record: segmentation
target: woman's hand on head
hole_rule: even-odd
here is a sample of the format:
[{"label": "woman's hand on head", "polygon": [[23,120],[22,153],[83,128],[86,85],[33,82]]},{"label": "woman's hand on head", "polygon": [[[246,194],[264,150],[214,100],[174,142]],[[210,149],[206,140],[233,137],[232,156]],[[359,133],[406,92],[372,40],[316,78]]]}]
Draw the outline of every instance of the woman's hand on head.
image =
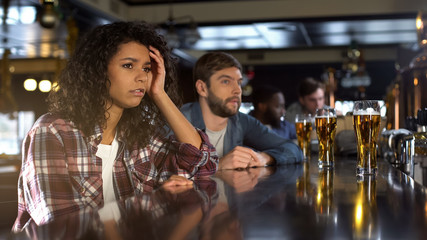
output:
[{"label": "woman's hand on head", "polygon": [[162,93],[165,93],[164,89],[166,73],[163,56],[161,54],[158,49],[154,48],[153,46],[149,46],[149,51],[150,57],[152,60],[151,64],[152,74],[152,81],[151,79],[150,87],[148,93],[152,98]]},{"label": "woman's hand on head", "polygon": [[172,175],[170,178],[163,183],[163,186],[180,186],[189,185],[193,185],[193,181],[190,180],[182,176],[176,175]]},{"label": "woman's hand on head", "polygon": [[182,176],[174,175],[173,174],[170,178],[163,183],[162,188],[167,191],[174,194],[181,193],[193,188],[193,181],[190,180]]}]

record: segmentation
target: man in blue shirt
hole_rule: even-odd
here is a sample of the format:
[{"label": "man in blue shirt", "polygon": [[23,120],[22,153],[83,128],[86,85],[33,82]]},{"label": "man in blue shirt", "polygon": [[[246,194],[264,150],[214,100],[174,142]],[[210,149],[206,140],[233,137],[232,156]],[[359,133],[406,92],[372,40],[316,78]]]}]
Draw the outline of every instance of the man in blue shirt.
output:
[{"label": "man in blue shirt", "polygon": [[255,109],[248,114],[254,117],[260,121],[275,132],[280,136],[287,139],[297,139],[295,125],[281,118],[285,117],[285,98],[283,94],[280,89],[270,85],[261,85],[255,87],[252,96],[252,102]]},{"label": "man in blue shirt", "polygon": [[185,104],[181,109],[186,118],[196,127],[205,131],[209,137],[210,142],[214,145],[220,158],[219,165],[219,169],[229,169],[242,168],[280,164],[296,163],[301,162],[303,158],[302,153],[298,146],[290,140],[282,138],[269,129],[256,119],[246,114],[239,112],[239,108],[241,104],[242,90],[241,86],[243,78],[242,75],[242,66],[234,57],[226,53],[220,52],[212,52],[204,55],[197,61],[193,71],[193,78],[199,101]]}]

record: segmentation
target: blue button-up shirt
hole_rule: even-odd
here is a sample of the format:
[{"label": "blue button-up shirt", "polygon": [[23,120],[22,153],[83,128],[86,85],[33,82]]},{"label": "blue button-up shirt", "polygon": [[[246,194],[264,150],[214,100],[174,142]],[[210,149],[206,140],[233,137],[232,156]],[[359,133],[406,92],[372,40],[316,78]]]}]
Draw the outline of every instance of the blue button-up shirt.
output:
[{"label": "blue button-up shirt", "polygon": [[[246,114],[240,112],[228,118],[226,133],[224,139],[224,155],[229,152],[237,146],[244,146],[249,147],[257,151],[265,152],[274,158],[277,164],[284,164],[297,163],[303,161],[303,156],[300,148],[289,139],[285,139],[279,136],[256,119]],[[197,128],[204,130],[206,129],[199,102],[192,102],[182,106],[181,111],[188,120]]]},{"label": "blue button-up shirt", "polygon": [[280,126],[281,127],[277,128],[272,127],[272,130],[280,136],[287,139],[297,139],[296,130],[295,125],[285,120],[280,122]]}]

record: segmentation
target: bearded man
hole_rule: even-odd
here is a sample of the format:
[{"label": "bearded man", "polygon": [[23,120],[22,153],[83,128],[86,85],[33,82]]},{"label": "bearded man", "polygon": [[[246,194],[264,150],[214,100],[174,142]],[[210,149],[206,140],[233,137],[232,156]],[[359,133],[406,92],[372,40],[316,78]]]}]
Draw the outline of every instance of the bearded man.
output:
[{"label": "bearded man", "polygon": [[282,92],[279,88],[269,85],[260,85],[255,87],[252,96],[252,102],[255,109],[248,114],[253,116],[280,136],[287,139],[297,139],[296,133],[295,124],[289,122],[284,119],[286,111],[285,106],[285,98]]},{"label": "bearded man", "polygon": [[230,169],[254,167],[258,167],[277,164],[283,164],[298,163],[302,161],[302,153],[298,146],[288,139],[285,139],[279,136],[256,119],[246,114],[239,112],[242,96],[242,66],[232,55],[222,52],[211,52],[204,55],[198,59],[193,70],[193,79],[198,97],[198,102],[187,103],[180,109],[186,118],[196,127],[205,131],[209,137],[209,141],[214,145],[220,158],[218,169]]}]

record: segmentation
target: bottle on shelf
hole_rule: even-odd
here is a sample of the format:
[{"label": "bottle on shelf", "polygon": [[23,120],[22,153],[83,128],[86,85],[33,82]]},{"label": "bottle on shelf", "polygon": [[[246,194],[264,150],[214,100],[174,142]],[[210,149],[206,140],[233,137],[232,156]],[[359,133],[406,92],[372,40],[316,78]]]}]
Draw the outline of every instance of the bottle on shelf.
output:
[{"label": "bottle on shelf", "polygon": [[422,182],[424,186],[427,186],[427,108],[423,108],[425,109],[419,109],[417,115],[417,132],[414,133],[414,163],[416,164],[420,164],[421,169],[422,173]]}]

